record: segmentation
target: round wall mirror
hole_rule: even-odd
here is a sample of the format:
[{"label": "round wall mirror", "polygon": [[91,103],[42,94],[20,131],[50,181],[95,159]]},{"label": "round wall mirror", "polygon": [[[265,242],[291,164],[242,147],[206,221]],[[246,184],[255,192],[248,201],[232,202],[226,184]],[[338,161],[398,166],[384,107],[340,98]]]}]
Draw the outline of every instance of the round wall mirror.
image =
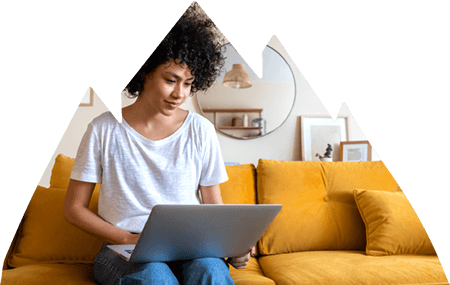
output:
[{"label": "round wall mirror", "polygon": [[[292,70],[286,60],[273,48],[267,45],[263,52],[263,78],[259,78],[244,61],[231,44],[226,44],[224,53],[226,58],[224,70],[207,92],[196,94],[197,101],[203,115],[213,123],[218,131],[227,136],[238,139],[254,139],[270,134],[281,126],[286,120],[291,112],[294,105],[296,94],[296,84]],[[247,83],[244,88],[236,88],[224,86],[224,76],[234,68],[239,70],[243,69],[250,77],[251,83],[249,88]],[[238,87],[241,85],[226,83],[230,86]],[[226,78],[230,78],[229,73]]]}]

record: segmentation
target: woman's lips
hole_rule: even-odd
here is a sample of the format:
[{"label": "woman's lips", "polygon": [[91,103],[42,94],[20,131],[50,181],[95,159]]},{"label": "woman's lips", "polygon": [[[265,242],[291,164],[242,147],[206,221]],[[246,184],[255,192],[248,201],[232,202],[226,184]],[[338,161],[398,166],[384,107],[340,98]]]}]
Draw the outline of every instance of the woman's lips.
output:
[{"label": "woman's lips", "polygon": [[164,102],[168,103],[168,105],[174,108],[177,107],[178,103],[167,101]]}]

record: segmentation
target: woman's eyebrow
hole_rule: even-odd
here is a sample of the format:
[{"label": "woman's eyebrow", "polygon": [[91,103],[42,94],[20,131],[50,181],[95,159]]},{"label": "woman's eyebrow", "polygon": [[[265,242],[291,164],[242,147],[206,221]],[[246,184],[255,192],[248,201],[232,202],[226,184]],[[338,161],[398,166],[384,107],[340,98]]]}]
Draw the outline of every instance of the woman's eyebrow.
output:
[{"label": "woman's eyebrow", "polygon": [[[177,79],[181,79],[182,78],[178,75],[172,72],[168,72],[170,71],[166,72],[168,74],[172,76]],[[192,80],[195,78],[193,77],[189,78],[185,80]]]}]

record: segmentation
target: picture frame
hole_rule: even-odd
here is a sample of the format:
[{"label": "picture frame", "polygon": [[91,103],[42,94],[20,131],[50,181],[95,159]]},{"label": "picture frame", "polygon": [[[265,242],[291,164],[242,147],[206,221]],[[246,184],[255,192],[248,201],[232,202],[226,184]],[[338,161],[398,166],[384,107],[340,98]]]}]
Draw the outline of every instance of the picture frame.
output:
[{"label": "picture frame", "polygon": [[348,124],[348,116],[338,116],[335,121],[332,117],[325,115],[300,115],[301,135],[301,160],[306,161],[318,161],[320,160],[319,156],[323,156],[326,151],[328,143],[332,148],[332,161],[339,161],[340,152],[339,151],[341,141],[348,141],[350,137],[350,132]]},{"label": "picture frame", "polygon": [[85,95],[82,99],[79,105],[80,106],[93,106],[93,89],[89,87]]},{"label": "picture frame", "polygon": [[340,157],[341,161],[354,162],[372,161],[372,148],[369,141],[347,141],[345,142],[341,142],[340,149]]}]

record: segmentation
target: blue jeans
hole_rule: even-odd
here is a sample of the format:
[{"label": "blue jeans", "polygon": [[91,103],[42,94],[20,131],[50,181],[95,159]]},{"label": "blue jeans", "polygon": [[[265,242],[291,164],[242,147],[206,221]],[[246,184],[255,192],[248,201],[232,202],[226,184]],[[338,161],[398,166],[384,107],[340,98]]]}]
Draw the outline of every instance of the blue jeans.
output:
[{"label": "blue jeans", "polygon": [[184,261],[137,263],[130,263],[126,261],[109,249],[105,245],[95,259],[94,264],[94,278],[97,283],[101,285],[127,285],[150,284],[183,284],[187,285],[218,284],[235,284],[229,274],[229,268],[223,259],[217,258],[206,258]]}]

